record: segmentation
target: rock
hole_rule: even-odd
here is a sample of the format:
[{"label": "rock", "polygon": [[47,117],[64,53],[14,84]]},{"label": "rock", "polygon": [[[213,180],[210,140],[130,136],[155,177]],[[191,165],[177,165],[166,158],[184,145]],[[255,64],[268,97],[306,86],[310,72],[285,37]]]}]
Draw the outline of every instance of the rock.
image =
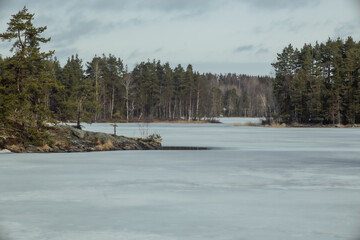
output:
[{"label": "rock", "polygon": [[53,152],[61,152],[61,150],[58,146],[54,146],[53,148]]},{"label": "rock", "polygon": [[286,123],[282,123],[281,126],[282,127],[287,127]]},{"label": "rock", "polygon": [[112,135],[104,133],[96,132],[86,132],[85,137],[85,139],[90,141],[93,142],[97,142],[99,145],[100,143],[102,144],[106,143],[110,141],[110,142],[114,142],[116,141],[114,137]]},{"label": "rock", "polygon": [[83,139],[85,136],[85,131],[72,127],[71,126],[70,132],[71,134],[81,139]]},{"label": "rock", "polygon": [[39,152],[39,147],[37,147],[33,145],[28,145],[24,150],[24,152],[32,153],[41,152],[40,150]]}]

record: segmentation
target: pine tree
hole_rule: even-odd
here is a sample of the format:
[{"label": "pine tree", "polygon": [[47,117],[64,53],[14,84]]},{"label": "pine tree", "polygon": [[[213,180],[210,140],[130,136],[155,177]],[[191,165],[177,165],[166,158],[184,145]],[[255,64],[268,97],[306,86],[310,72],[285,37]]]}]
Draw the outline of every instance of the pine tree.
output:
[{"label": "pine tree", "polygon": [[295,74],[298,67],[296,62],[298,53],[291,44],[284,48],[282,53],[277,56],[277,62],[271,65],[275,68],[276,76],[273,83],[274,91],[274,95],[276,99],[279,106],[280,112],[280,118],[285,122],[293,122],[296,109],[296,104],[295,107],[292,97],[292,91],[294,91],[293,80]]},{"label": "pine tree", "polygon": [[185,77],[185,72],[182,66],[179,64],[174,70],[174,79],[175,91],[174,102],[175,106],[174,109],[174,113],[176,117],[181,119],[184,118],[184,111],[183,107],[184,101],[184,96],[185,90],[184,92],[185,85],[184,87]]},{"label": "pine tree", "polygon": [[164,115],[168,117],[165,118],[169,119],[173,119],[174,118],[173,114],[174,98],[174,90],[175,92],[174,79],[173,72],[168,62],[164,66],[164,72],[165,76],[164,85],[164,89],[162,95],[164,99],[164,104],[166,104],[165,108],[165,112]]},{"label": "pine tree", "polygon": [[11,113],[7,111],[10,117],[6,118],[21,124],[25,131],[35,127],[39,129],[43,126],[44,122],[51,119],[48,100],[50,90],[56,83],[55,75],[48,67],[48,60],[54,52],[40,52],[40,43],[50,42],[50,38],[44,38],[40,36],[48,27],[34,27],[33,22],[34,18],[34,14],[28,13],[28,9],[25,7],[16,14],[12,15],[7,29],[5,33],[0,34],[0,38],[4,41],[12,41],[13,44],[10,50],[14,55],[7,59],[5,64],[7,69],[10,73],[5,77],[7,83],[3,83],[9,87],[6,94],[11,98],[11,102],[8,102],[9,106],[12,106],[13,111]]},{"label": "pine tree", "polygon": [[[87,77],[94,80],[95,82],[95,95],[96,101],[99,105],[100,103],[100,93],[101,85],[103,81],[102,77],[102,72],[101,68],[102,64],[102,59],[99,57],[95,55],[95,56],[92,60],[92,61],[87,63],[87,67],[86,71]],[[95,116],[95,121],[99,118],[99,114],[98,112]]]},{"label": "pine tree", "polygon": [[188,103],[184,106],[188,109],[186,109],[187,117],[189,121],[192,120],[193,116],[192,117],[193,106],[192,108],[193,100],[192,102],[194,87],[194,76],[193,69],[191,64],[190,63],[187,67],[185,75],[184,89],[186,101]]}]

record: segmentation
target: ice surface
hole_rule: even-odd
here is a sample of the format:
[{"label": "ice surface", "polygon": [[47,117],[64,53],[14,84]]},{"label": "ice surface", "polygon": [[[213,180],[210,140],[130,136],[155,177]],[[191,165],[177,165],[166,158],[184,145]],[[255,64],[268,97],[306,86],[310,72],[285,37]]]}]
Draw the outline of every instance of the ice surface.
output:
[{"label": "ice surface", "polygon": [[[166,146],[206,146],[214,149],[206,151],[126,151],[56,154],[0,154],[0,240],[40,240],[51,239],[58,240],[147,239],[167,240],[192,239],[196,240],[215,239],[253,239],[257,240],[300,239],[330,240],[334,239],[358,240],[360,236],[360,141],[360,129],[265,128],[259,127],[234,127],[229,122],[222,124],[150,124],[144,127],[137,124],[119,124],[117,132],[122,135],[139,136],[145,132],[162,134]],[[86,130],[113,132],[113,127],[109,124],[86,125]]]}]

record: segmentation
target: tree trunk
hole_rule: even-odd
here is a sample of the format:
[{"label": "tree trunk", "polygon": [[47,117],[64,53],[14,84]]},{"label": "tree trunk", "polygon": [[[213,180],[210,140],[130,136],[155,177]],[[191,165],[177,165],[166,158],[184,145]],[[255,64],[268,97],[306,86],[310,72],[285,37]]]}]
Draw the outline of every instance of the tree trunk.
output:
[{"label": "tree trunk", "polygon": [[96,60],[95,71],[95,81],[96,85],[95,83],[96,93],[96,101],[99,102],[99,82],[98,84],[99,69],[98,63]]},{"label": "tree trunk", "polygon": [[340,104],[339,95],[338,97],[337,106],[338,110],[337,108],[338,112],[338,123],[340,126],[341,122],[341,115],[340,108]]},{"label": "tree trunk", "polygon": [[113,116],[114,106],[115,92],[115,87],[113,84],[112,89],[111,103],[111,107],[110,111],[111,110],[110,114],[110,118],[111,120]]},{"label": "tree trunk", "polygon": [[[96,98],[96,102],[99,103],[99,80],[98,82],[99,78],[98,80],[99,74],[99,70],[98,61],[96,61],[95,70],[95,82]],[[95,115],[95,121],[97,120],[98,114],[97,112]]]},{"label": "tree trunk", "polygon": [[171,99],[170,98],[168,105],[168,116],[169,120],[172,118],[171,105],[172,107],[171,103]]},{"label": "tree trunk", "polygon": [[77,119],[77,123],[76,127],[79,129],[81,129],[81,123],[80,125],[81,115],[82,101],[81,99],[78,104],[78,112]]},{"label": "tree trunk", "polygon": [[192,93],[190,89],[189,103],[188,116],[188,120],[189,122],[192,118],[192,94],[190,93]]},{"label": "tree trunk", "polygon": [[199,118],[199,106],[200,94],[199,87],[198,85],[197,94],[196,109],[196,118],[199,122],[200,119]]},{"label": "tree trunk", "polygon": [[126,103],[126,113],[127,123],[129,120],[129,100],[127,96]]},{"label": "tree trunk", "polygon": [[173,114],[172,120],[173,119],[175,119],[176,112],[176,108],[177,104],[176,98],[175,97],[174,109],[172,114]]},{"label": "tree trunk", "polygon": [[103,119],[106,119],[106,101],[105,92],[107,91],[104,91],[103,102]]}]

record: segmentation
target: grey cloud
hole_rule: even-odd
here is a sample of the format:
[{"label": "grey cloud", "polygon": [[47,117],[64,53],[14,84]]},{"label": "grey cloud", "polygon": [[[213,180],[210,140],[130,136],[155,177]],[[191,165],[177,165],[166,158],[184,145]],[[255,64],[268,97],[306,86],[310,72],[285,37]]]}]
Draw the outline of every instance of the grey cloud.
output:
[{"label": "grey cloud", "polygon": [[0,0],[0,9],[3,9],[5,4],[5,1],[7,0]]},{"label": "grey cloud", "polygon": [[154,53],[159,53],[163,51],[163,48],[159,48],[155,49]]},{"label": "grey cloud", "polygon": [[256,53],[257,55],[264,54],[268,53],[269,51],[269,49],[265,48],[260,48]]},{"label": "grey cloud", "polygon": [[171,19],[172,21],[176,21],[180,20],[193,18],[195,17],[202,16],[206,11],[203,9],[191,9],[193,10],[189,10],[186,12],[181,12],[176,15],[174,15]]},{"label": "grey cloud", "polygon": [[140,25],[144,23],[144,21],[142,19],[138,18],[132,18],[128,20],[124,23],[123,24],[127,26],[132,25],[130,26]]},{"label": "grey cloud", "polygon": [[166,11],[164,12],[173,11],[177,12],[182,11],[187,11],[193,9],[206,9],[214,5],[218,1],[212,0],[181,0],[183,1],[175,0],[150,0],[152,1],[146,0],[106,0],[104,1],[87,1],[84,7],[89,6],[92,8],[97,9],[114,11],[124,11],[129,9],[132,10],[147,10]]},{"label": "grey cloud", "polygon": [[12,238],[11,235],[8,229],[7,229],[2,226],[0,226],[0,240],[13,240],[13,236]]},{"label": "grey cloud", "polygon": [[233,51],[235,52],[242,52],[251,50],[255,47],[252,45],[242,45],[244,46],[240,46]]},{"label": "grey cloud", "polygon": [[[121,12],[130,11],[145,11],[160,12],[164,14],[171,14],[170,21],[175,21],[197,17],[202,15],[213,10],[216,10],[218,6],[224,5],[224,2],[220,3],[215,0],[181,0],[183,1],[175,0],[122,0],[118,1],[112,0],[105,1],[94,1],[85,4],[89,10],[93,9],[97,11]],[[225,0],[223,1],[227,2],[230,0]]]},{"label": "grey cloud", "polygon": [[304,7],[306,7],[310,5],[316,5],[320,3],[320,0],[237,0],[237,2],[243,2],[248,4],[252,7],[256,9],[274,10],[283,9],[294,9]]},{"label": "grey cloud", "polygon": [[23,4],[19,4],[15,2],[9,2],[5,0],[0,0],[0,22],[8,22],[11,17],[12,14],[15,14],[25,6]]},{"label": "grey cloud", "polygon": [[360,11],[360,1],[358,0],[352,0],[352,2],[357,10]]},{"label": "grey cloud", "polygon": [[78,20],[76,21],[71,21],[70,25],[67,30],[64,31],[59,34],[53,36],[53,40],[57,43],[57,47],[60,47],[65,46],[74,42],[78,39],[84,36],[90,35],[91,34],[102,28],[102,24],[95,20],[91,20],[87,21],[83,20]]},{"label": "grey cloud", "polygon": [[303,28],[307,27],[308,24],[304,22],[294,22],[291,18],[287,18],[287,19],[280,21],[276,21],[271,24],[272,27],[276,28],[280,28],[286,31],[291,32],[296,32]]},{"label": "grey cloud", "polygon": [[257,34],[264,32],[264,27],[262,26],[257,26],[253,28],[253,32]]},{"label": "grey cloud", "polygon": [[[86,8],[93,9],[97,11],[99,10],[101,11],[105,10],[121,12],[124,11],[133,5],[133,2],[128,0],[108,0],[100,1],[95,0],[91,1],[86,1],[85,6]],[[82,4],[80,5],[84,5],[85,0]]]},{"label": "grey cloud", "polygon": [[342,24],[338,26],[334,29],[334,34],[336,35],[332,36],[335,38],[340,37],[345,37],[355,35],[356,31],[356,30],[360,28],[360,24],[356,24],[355,21],[353,22],[347,22]]},{"label": "grey cloud", "polygon": [[129,60],[131,60],[141,55],[140,51],[137,49],[133,51],[128,57]]},{"label": "grey cloud", "polygon": [[146,8],[161,10],[168,11],[172,11],[187,10],[191,9],[208,8],[212,6],[212,4],[216,1],[212,0],[196,0],[198,1],[190,0],[184,0],[180,1],[176,0],[155,0],[151,1],[145,0],[147,1],[141,1],[140,4],[144,7],[148,7]]},{"label": "grey cloud", "polygon": [[58,47],[60,47],[71,43],[82,37],[88,36],[92,35],[96,33],[96,35],[121,28],[138,26],[142,24],[143,20],[137,18],[133,18],[122,22],[103,22],[97,19],[92,19],[88,20],[84,17],[75,16],[69,21],[69,25],[66,30],[58,34],[53,37],[54,41],[58,42]]}]

